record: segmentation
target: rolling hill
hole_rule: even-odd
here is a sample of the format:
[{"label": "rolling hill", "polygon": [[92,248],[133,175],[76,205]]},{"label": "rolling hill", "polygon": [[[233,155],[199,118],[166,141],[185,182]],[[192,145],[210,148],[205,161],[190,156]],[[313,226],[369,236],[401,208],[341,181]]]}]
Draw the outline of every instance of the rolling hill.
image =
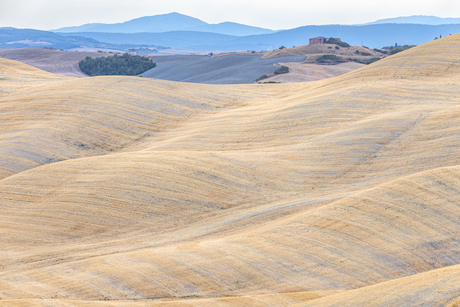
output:
[{"label": "rolling hill", "polygon": [[52,73],[74,77],[88,77],[79,69],[78,62],[79,62],[89,56],[94,58],[110,56],[112,54],[95,52],[71,52],[31,48],[23,48],[19,49],[0,49],[0,56],[6,59],[15,60]]},{"label": "rolling hill", "polygon": [[6,306],[415,306],[454,306],[460,299],[459,267],[460,261],[460,69],[460,35],[452,35],[392,56],[339,77],[309,83],[262,85],[207,85],[131,77],[72,78],[54,75],[14,61],[0,59],[1,82],[0,102],[0,177],[0,304]]}]

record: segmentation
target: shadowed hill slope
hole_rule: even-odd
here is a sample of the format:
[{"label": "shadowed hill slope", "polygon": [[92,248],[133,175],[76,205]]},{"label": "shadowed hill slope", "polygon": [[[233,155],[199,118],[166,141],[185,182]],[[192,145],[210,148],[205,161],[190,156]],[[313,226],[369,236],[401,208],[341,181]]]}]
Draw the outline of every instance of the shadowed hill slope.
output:
[{"label": "shadowed hill slope", "polygon": [[110,55],[106,53],[90,52],[78,52],[54,51],[32,48],[33,49],[26,48],[22,49],[0,49],[0,57],[12,60],[16,60],[49,72],[74,77],[87,77],[87,75],[82,72],[78,66],[78,62],[89,56],[93,58],[106,57]]},{"label": "shadowed hill slope", "polygon": [[229,55],[213,58],[206,56],[159,56],[153,57],[152,61],[156,63],[156,67],[142,74],[144,77],[175,81],[200,83],[211,84],[241,84],[254,83],[261,75],[273,73],[278,67],[274,65],[281,61],[300,62],[305,61],[306,56],[290,56],[282,58],[261,59],[261,55]]},{"label": "shadowed hill slope", "polygon": [[418,305],[443,306],[460,298],[458,286],[460,194],[460,73],[459,34],[417,47],[336,78],[303,84],[277,85],[202,85],[124,77],[105,77],[78,79],[54,76],[11,61],[0,59],[5,92],[0,93],[2,166],[0,218],[0,297],[6,305],[84,305],[98,304],[144,306],[229,305],[289,306],[295,304],[318,306],[365,305],[375,301],[382,306]]}]

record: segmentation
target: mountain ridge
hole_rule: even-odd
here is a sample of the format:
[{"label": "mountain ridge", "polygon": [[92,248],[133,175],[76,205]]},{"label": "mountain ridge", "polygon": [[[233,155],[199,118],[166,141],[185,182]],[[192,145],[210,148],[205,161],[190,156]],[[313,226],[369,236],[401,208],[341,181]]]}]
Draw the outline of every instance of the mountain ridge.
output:
[{"label": "mountain ridge", "polygon": [[418,24],[433,25],[452,24],[456,24],[460,23],[460,18],[444,18],[435,16],[419,15],[413,15],[411,16],[407,16],[391,18],[381,19],[373,22],[365,23],[365,25],[379,24],[388,23],[399,23]]},{"label": "mountain ridge", "polygon": [[103,24],[99,23],[82,25],[73,27],[66,27],[54,30],[52,32],[60,33],[91,32],[116,33],[160,33],[176,31],[190,31],[205,32],[241,36],[271,33],[275,31],[258,27],[250,26],[233,22],[224,22],[216,24],[209,24],[197,18],[174,12],[174,13],[141,17],[120,23],[110,24]]}]

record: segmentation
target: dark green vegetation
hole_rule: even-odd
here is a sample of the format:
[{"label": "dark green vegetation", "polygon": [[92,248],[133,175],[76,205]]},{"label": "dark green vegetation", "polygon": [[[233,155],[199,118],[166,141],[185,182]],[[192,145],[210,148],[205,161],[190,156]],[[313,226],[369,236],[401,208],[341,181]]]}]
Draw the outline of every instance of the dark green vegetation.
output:
[{"label": "dark green vegetation", "polygon": [[330,44],[334,44],[341,47],[350,47],[350,45],[348,43],[338,40],[335,39],[331,37],[332,38],[327,39],[325,42],[325,43]]},{"label": "dark green vegetation", "polygon": [[[281,66],[281,67],[277,69],[274,71],[274,75],[284,74],[289,73],[289,68],[286,66]],[[265,79],[269,78],[270,76],[263,74],[265,75],[263,75],[257,79],[256,78],[256,82],[258,82]],[[280,83],[278,82],[271,81],[269,82],[263,82],[266,83]]]},{"label": "dark green vegetation", "polygon": [[136,55],[123,54],[122,56],[116,55],[107,57],[103,57],[94,59],[90,57],[86,57],[86,59],[79,62],[79,66],[82,71],[89,76],[110,75],[130,75],[128,76],[138,75],[147,71],[157,66],[149,58]]},{"label": "dark green vegetation", "polygon": [[329,65],[333,64],[337,64],[346,62],[348,61],[339,56],[333,55],[322,55],[316,59],[316,63],[321,64],[329,64]]},{"label": "dark green vegetation", "polygon": [[385,48],[390,50],[390,55],[392,55],[403,51],[414,47],[417,45],[406,45],[402,46],[395,47],[393,46]]},{"label": "dark green vegetation", "polygon": [[275,73],[273,74],[277,75],[282,74],[289,73],[289,68],[285,66],[282,66],[273,72]]},{"label": "dark green vegetation", "polygon": [[380,49],[376,48],[373,49],[373,50],[380,53],[385,54],[387,54],[387,51],[385,50]]},{"label": "dark green vegetation", "polygon": [[258,82],[265,79],[269,78],[269,76],[267,75],[263,75],[257,79],[256,78],[256,82]]},{"label": "dark green vegetation", "polygon": [[[334,65],[351,61],[363,64],[371,64],[381,59],[377,57],[365,59],[349,58],[345,59],[345,58],[339,56],[326,54],[328,55],[323,55],[319,57],[315,60],[317,64],[328,65]],[[362,53],[358,51],[356,53],[361,55]]]},{"label": "dark green vegetation", "polygon": [[347,60],[352,61],[359,63],[364,64],[366,64],[367,65],[375,62],[381,59],[382,58],[375,57],[374,58],[366,59],[362,59],[350,58]]}]

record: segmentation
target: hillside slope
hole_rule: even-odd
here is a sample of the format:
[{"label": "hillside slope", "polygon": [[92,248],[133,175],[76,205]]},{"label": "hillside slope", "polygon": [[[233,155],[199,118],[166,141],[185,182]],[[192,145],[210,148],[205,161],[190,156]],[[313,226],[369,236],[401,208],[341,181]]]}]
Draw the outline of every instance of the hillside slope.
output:
[{"label": "hillside slope", "polygon": [[381,306],[444,306],[459,299],[458,268],[460,261],[460,64],[460,35],[454,35],[406,51],[338,77],[309,83],[278,85],[204,85],[125,77],[101,77],[80,79],[56,76],[13,61],[0,59],[2,90],[0,94],[1,139],[0,222],[0,300],[1,305],[92,306],[209,306],[213,305],[308,306],[366,306],[371,302]]},{"label": "hillside slope", "polygon": [[24,63],[52,73],[57,74],[74,77],[87,77],[87,75],[82,72],[78,66],[78,62],[84,59],[88,56],[94,58],[110,56],[112,54],[93,52],[74,52],[56,51],[34,48],[25,48],[23,49],[0,49],[0,57],[7,59],[23,62]]}]

